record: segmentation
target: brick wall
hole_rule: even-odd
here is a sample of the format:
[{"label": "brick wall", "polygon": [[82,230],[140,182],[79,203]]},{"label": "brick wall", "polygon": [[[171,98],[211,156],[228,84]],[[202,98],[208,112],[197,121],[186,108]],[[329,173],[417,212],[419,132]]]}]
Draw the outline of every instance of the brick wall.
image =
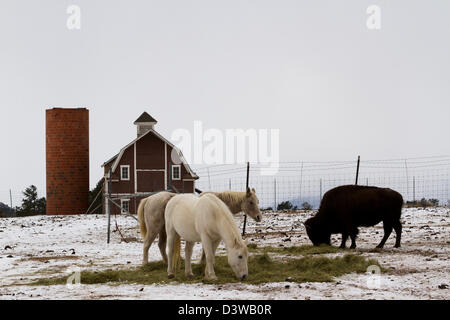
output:
[{"label": "brick wall", "polygon": [[47,202],[47,215],[55,215],[80,214],[85,213],[88,207],[89,183],[89,111],[84,108],[71,109],[61,108],[46,109],[46,158]]}]

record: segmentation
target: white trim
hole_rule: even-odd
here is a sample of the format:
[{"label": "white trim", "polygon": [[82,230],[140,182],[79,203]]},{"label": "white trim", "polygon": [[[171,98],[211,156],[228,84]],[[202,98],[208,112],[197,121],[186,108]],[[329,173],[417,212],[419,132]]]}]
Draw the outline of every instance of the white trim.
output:
[{"label": "white trim", "polygon": [[[121,213],[129,213],[130,209],[130,199],[120,199],[121,206],[120,204],[121,209]],[[123,204],[124,202],[128,202],[128,210],[127,212],[123,210]]]},{"label": "white trim", "polygon": [[105,196],[109,194],[109,182],[105,177],[105,188],[104,186],[105,194],[104,200],[105,202],[105,214],[107,215],[109,211],[109,202],[107,197]]},{"label": "white trim", "polygon": [[167,142],[165,142],[164,152],[165,154],[165,161],[164,178],[164,184],[165,188],[163,189],[167,190],[168,186],[167,187],[168,182],[167,184],[168,177],[167,168]]},{"label": "white trim", "polygon": [[[120,165],[120,180],[123,181],[129,181],[130,179],[130,165]],[[127,168],[128,170],[128,178],[124,178],[123,176],[123,172],[122,170],[123,168]]]},{"label": "white trim", "polygon": [[137,191],[137,172],[136,165],[137,161],[136,156],[136,143],[134,143],[134,180],[135,194]]},{"label": "white trim", "polygon": [[[181,165],[172,165],[172,171],[171,169],[172,173],[171,171],[172,177],[172,181],[182,180],[181,177]],[[179,170],[179,176],[178,178],[174,178],[174,168],[178,168]]]},{"label": "white trim", "polygon": [[[127,145],[121,149],[112,167],[112,170],[114,173],[117,168],[125,150],[140,139],[144,137],[149,133],[151,132],[156,136],[167,144],[174,149],[178,154],[184,166],[191,176],[198,179],[199,178],[192,170],[179,149],[169,141],[166,139],[156,131],[153,129],[151,129],[144,134],[138,137]],[[164,156],[167,157],[167,151]]]}]

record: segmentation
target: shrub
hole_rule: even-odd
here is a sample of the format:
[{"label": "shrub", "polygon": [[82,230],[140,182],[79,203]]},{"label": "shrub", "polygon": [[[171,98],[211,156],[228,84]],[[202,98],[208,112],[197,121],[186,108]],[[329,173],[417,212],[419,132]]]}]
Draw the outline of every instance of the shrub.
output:
[{"label": "shrub", "polygon": [[291,202],[289,201],[284,201],[277,205],[277,210],[297,210],[298,208],[297,206],[293,206]]},{"label": "shrub", "polygon": [[305,210],[312,210],[312,205],[307,202],[303,202],[302,205],[302,209]]}]

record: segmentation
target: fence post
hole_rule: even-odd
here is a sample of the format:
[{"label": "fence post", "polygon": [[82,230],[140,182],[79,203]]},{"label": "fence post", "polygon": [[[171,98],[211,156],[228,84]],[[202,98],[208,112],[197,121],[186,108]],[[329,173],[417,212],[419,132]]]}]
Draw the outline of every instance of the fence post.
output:
[{"label": "fence post", "polygon": [[303,179],[302,181],[303,177],[303,160],[301,164],[300,179],[300,190],[299,195],[300,203],[303,201],[301,201],[302,199],[302,183]]},{"label": "fence post", "polygon": [[[245,190],[246,193],[249,188],[249,162],[247,162],[247,171],[246,186],[246,190],[246,192]],[[243,237],[245,234],[246,225],[247,219],[247,215],[244,211],[244,221],[242,235]]]},{"label": "fence post", "polygon": [[231,190],[231,178],[229,178],[229,190]]},{"label": "fence post", "polygon": [[211,183],[210,174],[209,167],[207,167],[208,180],[209,184],[209,191],[211,191]]},{"label": "fence post", "polygon": [[277,209],[277,187],[276,178],[274,178],[274,211],[278,210]]},{"label": "fence post", "polygon": [[406,180],[406,185],[407,201],[409,198],[409,189],[408,172],[407,161],[405,158],[405,164]]},{"label": "fence post", "polygon": [[360,156],[358,155],[357,165],[356,178],[355,185],[358,185],[359,167],[360,167]]},{"label": "fence post", "polygon": [[413,202],[414,204],[416,200],[415,195],[415,176],[413,176]]},{"label": "fence post", "polygon": [[323,201],[322,200],[322,178],[320,178],[320,201],[319,202]]},{"label": "fence post", "polygon": [[110,200],[111,202],[112,189],[111,191],[112,185],[112,168],[110,168],[109,171],[109,179],[107,183],[108,183],[108,189],[107,204],[108,202],[107,211],[108,217],[107,236],[107,244],[111,243],[110,242],[110,229],[111,211],[111,207],[109,203]]}]

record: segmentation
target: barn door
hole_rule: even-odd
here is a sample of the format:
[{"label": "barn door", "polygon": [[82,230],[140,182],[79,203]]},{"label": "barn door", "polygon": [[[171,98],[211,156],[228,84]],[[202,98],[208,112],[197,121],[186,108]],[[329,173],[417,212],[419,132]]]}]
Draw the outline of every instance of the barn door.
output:
[{"label": "barn door", "polygon": [[160,191],[165,190],[164,179],[164,171],[137,171],[137,192],[149,192]]}]

